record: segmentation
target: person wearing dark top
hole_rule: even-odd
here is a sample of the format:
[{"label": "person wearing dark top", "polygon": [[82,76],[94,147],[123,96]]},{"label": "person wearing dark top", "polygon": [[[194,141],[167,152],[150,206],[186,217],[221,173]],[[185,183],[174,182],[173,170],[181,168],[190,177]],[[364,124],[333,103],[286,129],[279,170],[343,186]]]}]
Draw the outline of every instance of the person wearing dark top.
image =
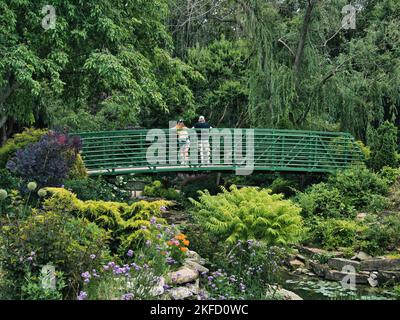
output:
[{"label": "person wearing dark top", "polygon": [[196,129],[198,136],[199,150],[200,148],[201,163],[204,164],[210,164],[210,152],[209,135],[209,131],[212,127],[210,125],[206,120],[204,116],[200,116],[197,123],[192,128]]}]

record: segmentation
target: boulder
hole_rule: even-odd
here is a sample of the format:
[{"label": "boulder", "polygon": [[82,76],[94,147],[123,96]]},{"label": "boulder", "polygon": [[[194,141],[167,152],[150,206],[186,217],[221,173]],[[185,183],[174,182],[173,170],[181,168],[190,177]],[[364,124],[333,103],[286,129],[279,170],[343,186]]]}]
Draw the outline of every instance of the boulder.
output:
[{"label": "boulder", "polygon": [[186,259],[189,259],[194,261],[202,265],[204,265],[206,263],[205,259],[201,258],[201,257],[197,252],[190,250],[189,249],[186,253]]},{"label": "boulder", "polygon": [[200,274],[196,271],[192,269],[185,267],[181,267],[180,269],[174,272],[172,272],[168,274],[168,278],[170,279],[170,283],[175,284],[182,284],[192,282],[198,279],[199,275]]},{"label": "boulder", "polygon": [[160,277],[157,283],[151,290],[152,295],[155,296],[159,296],[163,295],[165,290],[164,291],[165,279],[164,277]]},{"label": "boulder", "polygon": [[193,294],[191,290],[186,287],[175,287],[177,288],[172,288],[169,292],[170,297],[175,300],[183,300],[193,296]]},{"label": "boulder", "polygon": [[358,284],[368,284],[369,282],[368,283],[369,274],[359,273],[349,273],[336,270],[329,270],[325,275],[325,279],[328,280],[336,281],[340,281],[344,280],[345,277],[351,275],[355,276],[355,283]]},{"label": "boulder", "polygon": [[323,255],[335,257],[343,257],[344,255],[344,253],[343,252],[335,251],[327,251],[323,249],[310,247],[301,246],[300,248],[299,246],[299,252],[304,254],[312,256],[315,255]]},{"label": "boulder", "polygon": [[186,267],[190,269],[194,270],[200,273],[207,272],[208,274],[209,270],[210,269],[208,269],[197,262],[193,260],[189,259],[185,259],[184,263],[184,267]]},{"label": "boulder", "polygon": [[396,283],[400,282],[400,271],[378,271],[377,274],[377,278],[379,282],[380,283],[384,283],[391,282]]},{"label": "boulder", "polygon": [[293,270],[294,269],[301,268],[305,266],[305,264],[301,261],[297,259],[296,259],[289,261],[289,264]]},{"label": "boulder", "polygon": [[284,300],[303,300],[300,296],[293,292],[282,288],[280,288],[275,292],[278,294],[282,296]]},{"label": "boulder", "polygon": [[366,253],[362,251],[359,252],[354,256],[350,259],[353,260],[362,261],[372,259],[372,256],[371,256]]},{"label": "boulder", "polygon": [[296,254],[295,259],[299,260],[306,264],[306,263],[308,259],[304,256],[300,254]]},{"label": "boulder", "polygon": [[361,261],[360,266],[361,270],[370,271],[394,270],[400,270],[400,259],[379,258],[376,258],[372,259]]},{"label": "boulder", "polygon": [[329,267],[325,265],[319,263],[315,261],[310,261],[310,265],[311,269],[317,276],[321,277],[325,277],[325,274],[329,271]]},{"label": "boulder", "polygon": [[190,283],[186,284],[186,288],[188,289],[195,295],[199,294],[200,290],[200,288],[199,279],[197,279],[194,283]]},{"label": "boulder", "polygon": [[342,268],[349,265],[357,269],[360,267],[360,262],[352,260],[341,258],[331,258],[330,260],[329,258],[328,264],[331,269],[340,270],[344,269]]}]

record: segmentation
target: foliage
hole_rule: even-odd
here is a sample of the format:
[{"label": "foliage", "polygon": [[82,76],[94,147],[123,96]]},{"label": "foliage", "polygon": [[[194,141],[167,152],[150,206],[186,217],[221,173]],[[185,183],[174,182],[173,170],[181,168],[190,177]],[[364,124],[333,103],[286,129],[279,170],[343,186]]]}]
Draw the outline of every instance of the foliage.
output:
[{"label": "foliage", "polygon": [[26,283],[22,286],[21,295],[23,300],[62,300],[63,294],[62,296],[62,291],[66,286],[63,276],[62,272],[56,272],[55,276],[56,282],[56,288],[44,288],[42,284],[43,276],[42,272],[39,276],[35,276],[28,272],[27,271],[26,278]]},{"label": "foliage", "polygon": [[89,178],[69,180],[65,181],[64,185],[65,189],[67,189],[76,194],[79,199],[84,201],[89,200],[117,201],[128,201],[131,197],[129,192],[121,189],[114,184],[110,183],[101,177],[96,178]]},{"label": "foliage", "polygon": [[87,201],[79,200],[76,195],[67,190],[60,188],[47,188],[51,195],[49,198],[44,201],[43,205],[46,210],[61,213],[68,213],[78,217],[84,218],[96,223],[100,227],[111,232],[111,247],[114,252],[119,249],[123,250],[136,244],[152,237],[152,235],[148,228],[152,217],[156,217],[160,223],[165,224],[165,220],[160,218],[165,208],[170,202],[161,200],[152,202],[140,201],[132,204],[91,200]]},{"label": "foliage", "polygon": [[335,174],[329,177],[327,183],[323,182],[314,185],[309,188],[303,193],[298,193],[296,200],[303,209],[304,214],[307,216],[317,215],[323,217],[354,217],[356,210],[369,209],[367,210],[378,211],[385,209],[388,204],[384,197],[386,196],[389,189],[389,181],[382,176],[369,170],[364,166],[358,165],[345,170],[339,171]]},{"label": "foliage", "polygon": [[246,125],[246,113],[243,105],[248,104],[248,98],[246,60],[249,53],[245,41],[241,40],[233,41],[228,41],[223,37],[202,48],[198,46],[188,50],[188,63],[205,77],[205,81],[193,88],[194,93],[197,101],[197,109],[202,114],[210,115],[209,120],[214,126],[223,127],[237,127]]},{"label": "foliage", "polygon": [[12,175],[8,169],[0,169],[0,184],[1,188],[8,190],[14,189],[17,190],[20,188],[21,184],[21,180],[18,178]]},{"label": "foliage", "polygon": [[296,201],[303,210],[302,212],[306,217],[311,216],[332,217],[349,216],[353,216],[355,212],[354,208],[346,204],[343,196],[337,188],[322,182],[312,186],[303,193],[299,193],[296,197]]},{"label": "foliage", "polygon": [[[89,268],[99,264],[101,260],[108,256],[106,242],[108,237],[106,232],[94,224],[79,218],[74,218],[66,214],[49,211],[35,211],[30,216],[22,220],[15,218],[11,220],[3,219],[0,235],[0,261],[4,278],[12,281],[12,286],[1,289],[8,294],[9,298],[16,298],[21,296],[21,291],[25,283],[28,272],[37,275],[43,265],[52,264],[57,270],[62,272],[68,280],[68,286],[64,292],[64,296],[74,295],[80,282],[79,271],[83,268]],[[94,260],[89,256],[93,254],[97,256],[99,260]]]},{"label": "foliage", "polygon": [[78,137],[69,137],[68,135],[55,132],[50,132],[42,137],[39,142],[29,145],[24,149],[17,150],[15,157],[8,161],[7,168],[12,172],[26,181],[34,180],[38,183],[40,187],[51,186],[60,186],[67,177],[70,170],[74,164],[76,159],[76,155],[80,147],[80,141]]},{"label": "foliage", "polygon": [[287,197],[289,197],[295,194],[297,185],[292,181],[290,181],[281,177],[277,177],[272,183],[269,187],[271,190],[273,194],[283,194]]},{"label": "foliage", "polygon": [[156,180],[150,185],[146,185],[144,189],[143,194],[145,196],[159,198],[163,198],[169,200],[176,200],[180,199],[180,195],[178,191],[177,191],[173,188],[165,188],[162,183],[161,181]]},{"label": "foliage", "polygon": [[223,193],[213,196],[208,192],[202,192],[199,201],[191,200],[194,205],[193,215],[195,219],[204,229],[218,240],[224,241],[230,244],[234,244],[239,240],[246,240],[251,239],[262,240],[271,245],[286,245],[298,242],[302,229],[302,220],[300,214],[301,209],[295,205],[289,200],[283,200],[283,195],[271,195],[270,190],[247,187],[239,189],[232,185],[229,191],[223,188]]},{"label": "foliage", "polygon": [[317,218],[306,220],[308,228],[307,237],[306,235],[305,241],[314,245],[319,245],[326,249],[337,249],[340,247],[351,247],[360,246],[363,234],[368,228],[357,221],[348,219],[326,218]]},{"label": "foliage", "polygon": [[8,160],[14,156],[16,151],[24,148],[30,144],[38,142],[47,132],[46,130],[30,128],[26,128],[22,133],[15,134],[13,138],[7,140],[7,141],[0,149],[0,168],[4,168],[6,165]]},{"label": "foliage", "polygon": [[73,180],[80,180],[88,178],[88,174],[86,169],[81,155],[79,154],[77,154],[75,160],[75,161],[70,170],[68,174],[68,179]]},{"label": "foliage", "polygon": [[396,213],[385,217],[373,216],[368,219],[369,224],[365,234],[365,246],[364,250],[373,255],[379,254],[383,254],[387,250],[393,250],[400,245],[400,214]]},{"label": "foliage", "polygon": [[370,142],[371,152],[371,157],[369,161],[369,165],[376,171],[380,170],[384,166],[392,167],[396,167],[398,164],[397,157],[398,141],[397,143],[398,132],[397,127],[392,123],[386,121],[375,130],[372,130],[369,138]]},{"label": "foliage", "polygon": [[[155,287],[160,284],[160,277],[166,275],[170,270],[181,266],[183,261],[186,256],[187,246],[190,244],[185,235],[180,233],[176,227],[162,225],[157,223],[157,219],[153,217],[150,221],[149,231],[152,236],[145,241],[144,245],[139,245],[134,248],[122,253],[122,266],[112,261],[105,265],[99,270],[86,271],[81,274],[84,279],[84,284],[82,288],[84,294],[80,294],[79,299],[85,295],[85,299],[105,299],[109,300],[122,299],[127,300],[136,299],[154,299],[160,289],[156,290]],[[168,285],[164,285],[163,290],[168,289]]]}]

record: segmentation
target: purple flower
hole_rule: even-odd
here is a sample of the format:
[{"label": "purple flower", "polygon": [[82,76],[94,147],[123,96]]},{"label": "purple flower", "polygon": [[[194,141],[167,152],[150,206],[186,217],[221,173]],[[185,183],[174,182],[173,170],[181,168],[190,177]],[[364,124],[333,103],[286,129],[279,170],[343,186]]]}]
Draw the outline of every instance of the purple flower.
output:
[{"label": "purple flower", "polygon": [[246,288],[246,286],[242,283],[240,283],[239,286],[241,291],[244,292]]},{"label": "purple flower", "polygon": [[103,268],[105,271],[108,271],[110,267],[108,265],[104,265]]},{"label": "purple flower", "polygon": [[165,206],[161,206],[160,209],[160,211],[165,212],[169,211],[168,210]]},{"label": "purple flower", "polygon": [[85,279],[90,279],[91,277],[90,273],[87,271],[81,274],[81,276]]},{"label": "purple flower", "polygon": [[156,218],[154,217],[153,216],[150,220],[150,224],[153,225],[156,223]]},{"label": "purple flower", "polygon": [[146,230],[148,228],[145,226],[141,226],[142,231],[143,230]]},{"label": "purple flower", "polygon": [[77,297],[78,300],[86,300],[88,296],[88,294],[86,292],[82,291],[80,291],[79,295]]},{"label": "purple flower", "polygon": [[157,237],[159,239],[160,239],[164,236],[162,234],[158,234]]},{"label": "purple flower", "polygon": [[156,226],[156,228],[160,230],[162,227],[162,225],[158,223]]},{"label": "purple flower", "polygon": [[147,240],[145,244],[148,246],[152,245],[151,244],[151,241],[149,240]]},{"label": "purple flower", "polygon": [[164,290],[167,290],[171,288],[168,284],[164,284],[163,286]]},{"label": "purple flower", "polygon": [[128,250],[127,255],[128,257],[132,257],[134,253],[132,250]]},{"label": "purple flower", "polygon": [[34,258],[30,256],[26,259],[29,261],[32,261],[33,259]]},{"label": "purple flower", "polygon": [[131,293],[126,293],[128,294],[125,294],[122,296],[122,300],[133,300],[134,296],[135,295]]},{"label": "purple flower", "polygon": [[96,257],[96,255],[95,254],[91,254],[90,257],[93,261]]}]

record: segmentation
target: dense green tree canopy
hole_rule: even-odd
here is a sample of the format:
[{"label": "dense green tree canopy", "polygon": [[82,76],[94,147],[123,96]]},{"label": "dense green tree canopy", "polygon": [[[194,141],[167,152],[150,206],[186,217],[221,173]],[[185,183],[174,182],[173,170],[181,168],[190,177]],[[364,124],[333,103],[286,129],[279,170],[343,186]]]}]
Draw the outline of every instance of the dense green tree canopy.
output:
[{"label": "dense green tree canopy", "polygon": [[120,129],[135,126],[164,126],[179,117],[191,122],[199,113],[207,116],[215,126],[302,128],[322,130],[342,130],[351,132],[366,142],[369,128],[376,128],[386,120],[399,125],[400,86],[400,19],[400,2],[396,0],[359,0],[350,2],[355,8],[355,29],[343,28],[343,19],[347,13],[343,10],[349,1],[295,0],[144,0],[56,0],[52,1],[56,15],[55,28],[46,30],[41,26],[46,13],[41,10],[48,2],[39,0],[5,0],[0,3],[0,126],[3,139],[24,125],[68,127],[72,130]]}]

